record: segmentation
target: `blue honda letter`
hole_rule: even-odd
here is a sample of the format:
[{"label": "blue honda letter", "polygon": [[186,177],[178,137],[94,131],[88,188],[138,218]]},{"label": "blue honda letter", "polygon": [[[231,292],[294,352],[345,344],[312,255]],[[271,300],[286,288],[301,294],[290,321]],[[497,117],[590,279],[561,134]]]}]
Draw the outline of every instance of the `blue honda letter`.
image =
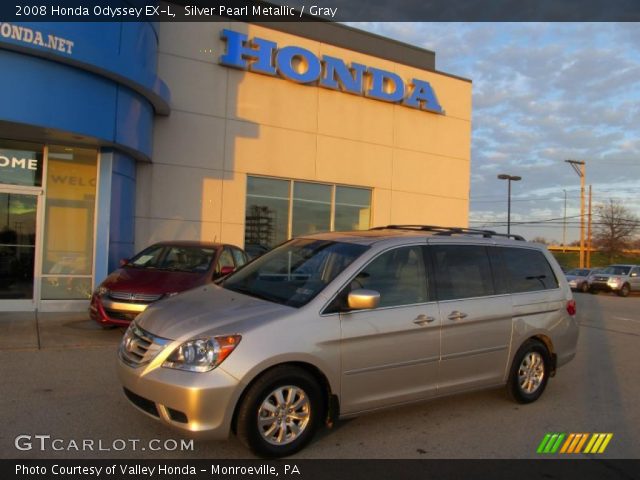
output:
[{"label": "blue honda letter", "polygon": [[[403,99],[404,95],[404,84],[401,78],[397,74],[387,71],[370,67],[366,70],[371,76],[371,88],[366,92],[367,96],[389,102],[397,102]],[[389,84],[390,81],[394,86],[393,91],[387,92],[385,86]]]},{"label": "blue honda letter", "polygon": [[[277,44],[260,38],[255,38],[249,43],[247,35],[230,30],[224,29],[221,34],[221,38],[226,40],[227,50],[219,59],[219,63],[226,66],[237,68],[270,75],[276,75],[276,70],[272,62],[274,50],[277,48]],[[253,60],[250,64],[247,59]]]},{"label": "blue honda letter", "polygon": [[437,113],[444,113],[429,82],[413,79],[412,83],[413,85],[413,90],[411,94],[404,102],[405,105],[415,108],[431,111]]}]

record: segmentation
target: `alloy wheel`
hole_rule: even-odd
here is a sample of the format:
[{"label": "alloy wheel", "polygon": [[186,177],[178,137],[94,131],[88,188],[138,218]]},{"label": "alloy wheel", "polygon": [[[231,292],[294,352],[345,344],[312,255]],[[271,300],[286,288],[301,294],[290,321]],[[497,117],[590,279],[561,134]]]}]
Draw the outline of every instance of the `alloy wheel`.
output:
[{"label": "alloy wheel", "polygon": [[265,398],[258,410],[258,430],[263,439],[269,443],[277,446],[289,444],[297,439],[306,429],[310,419],[311,407],[309,397],[301,388],[290,385],[278,387]]}]

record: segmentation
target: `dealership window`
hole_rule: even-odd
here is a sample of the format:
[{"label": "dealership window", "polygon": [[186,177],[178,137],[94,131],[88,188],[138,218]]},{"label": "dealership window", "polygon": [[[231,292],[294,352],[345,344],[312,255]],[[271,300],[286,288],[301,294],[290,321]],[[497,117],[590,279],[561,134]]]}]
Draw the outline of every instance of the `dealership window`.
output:
[{"label": "dealership window", "polygon": [[368,229],[370,225],[370,219],[371,191],[367,189],[339,186],[335,187],[335,219],[334,230],[340,231]]},{"label": "dealership window", "polygon": [[42,269],[41,299],[45,300],[74,299],[85,299],[90,297],[91,292],[94,236],[94,222],[97,168],[97,150],[89,149],[49,146],[46,179],[45,218]]},{"label": "dealership window", "polygon": [[292,236],[295,237],[306,234],[331,230],[331,204],[332,186],[330,185],[305,182],[293,182],[292,229]]},{"label": "dealership window", "polygon": [[370,227],[371,205],[371,189],[311,182],[248,176],[245,227],[245,246],[266,248],[270,248],[290,238],[316,232],[350,230],[365,230]]}]

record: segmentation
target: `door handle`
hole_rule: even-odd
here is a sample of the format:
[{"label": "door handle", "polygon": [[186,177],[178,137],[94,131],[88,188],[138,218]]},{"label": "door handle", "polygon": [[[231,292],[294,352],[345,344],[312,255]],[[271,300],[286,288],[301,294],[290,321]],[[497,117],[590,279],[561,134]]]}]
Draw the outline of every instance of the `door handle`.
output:
[{"label": "door handle", "polygon": [[414,319],[413,323],[419,325],[423,326],[428,323],[433,323],[431,322],[435,321],[435,317],[424,315],[426,314],[420,314]]},{"label": "door handle", "polygon": [[467,317],[468,315],[465,313],[457,311],[454,311],[450,313],[447,318],[450,320],[454,321],[455,320],[459,320]]}]

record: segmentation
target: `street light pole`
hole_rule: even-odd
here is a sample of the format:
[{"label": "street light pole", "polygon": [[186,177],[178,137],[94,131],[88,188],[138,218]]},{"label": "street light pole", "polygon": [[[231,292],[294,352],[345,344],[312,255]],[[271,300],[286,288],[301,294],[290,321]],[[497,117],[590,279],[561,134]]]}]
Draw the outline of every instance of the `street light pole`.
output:
[{"label": "street light pole", "polygon": [[507,235],[510,235],[510,231],[511,201],[511,181],[519,181],[523,178],[519,176],[514,176],[506,174],[499,174],[496,178],[503,180],[507,180],[508,184],[508,206],[507,229]]}]

